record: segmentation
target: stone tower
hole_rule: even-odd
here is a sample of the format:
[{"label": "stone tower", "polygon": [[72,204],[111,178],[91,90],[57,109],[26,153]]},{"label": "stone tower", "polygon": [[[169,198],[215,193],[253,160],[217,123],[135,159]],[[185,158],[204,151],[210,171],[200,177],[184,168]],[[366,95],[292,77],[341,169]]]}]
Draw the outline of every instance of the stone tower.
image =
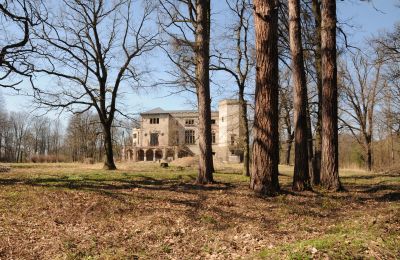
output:
[{"label": "stone tower", "polygon": [[240,114],[241,108],[240,104],[238,100],[222,100],[219,104],[219,126],[218,151],[217,153],[220,160],[224,161],[228,161],[239,162],[241,159],[243,153],[243,149],[241,149],[241,141],[243,134],[243,128],[240,123]]}]

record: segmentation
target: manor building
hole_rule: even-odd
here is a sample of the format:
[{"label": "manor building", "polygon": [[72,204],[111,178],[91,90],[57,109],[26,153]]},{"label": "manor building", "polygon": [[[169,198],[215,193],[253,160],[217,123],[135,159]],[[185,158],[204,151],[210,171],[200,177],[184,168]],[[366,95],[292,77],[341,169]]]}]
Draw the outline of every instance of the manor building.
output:
[{"label": "manor building", "polygon": [[[123,158],[130,161],[153,161],[166,160],[170,161],[179,158],[189,156],[194,156],[199,154],[198,136],[198,111],[188,110],[165,110],[160,107],[141,113],[140,128],[134,128],[132,132],[132,145],[123,149]],[[241,107],[238,100],[223,100],[219,102],[218,111],[212,112],[211,118],[212,136],[212,148],[214,160],[229,162],[241,162],[243,153],[241,142],[243,134],[243,128],[240,123],[240,111]]]}]

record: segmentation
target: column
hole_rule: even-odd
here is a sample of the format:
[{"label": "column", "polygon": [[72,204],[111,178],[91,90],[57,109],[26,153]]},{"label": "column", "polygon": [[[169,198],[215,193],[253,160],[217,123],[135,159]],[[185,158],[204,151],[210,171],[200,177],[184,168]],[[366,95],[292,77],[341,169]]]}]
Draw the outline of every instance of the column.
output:
[{"label": "column", "polygon": [[175,147],[174,152],[174,159],[178,159],[178,147]]},{"label": "column", "polygon": [[132,157],[134,158],[132,158],[134,162],[137,162],[137,150],[135,146],[132,150],[133,152],[132,153]]}]

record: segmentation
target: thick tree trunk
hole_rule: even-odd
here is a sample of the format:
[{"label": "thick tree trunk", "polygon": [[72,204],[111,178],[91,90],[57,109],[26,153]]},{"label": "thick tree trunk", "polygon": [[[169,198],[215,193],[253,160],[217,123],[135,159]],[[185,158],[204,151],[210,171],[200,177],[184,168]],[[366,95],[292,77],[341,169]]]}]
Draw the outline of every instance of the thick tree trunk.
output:
[{"label": "thick tree trunk", "polygon": [[328,190],[336,191],[342,188],[339,180],[338,161],[338,111],[337,106],[338,102],[337,89],[336,37],[336,0],[323,0],[321,10],[322,20],[321,24],[322,30],[321,38],[322,54],[322,77],[323,81],[322,96],[322,136],[321,185]]},{"label": "thick tree trunk", "polygon": [[239,94],[239,100],[241,107],[240,112],[240,116],[241,124],[243,128],[243,175],[248,176],[250,176],[250,168],[249,137],[248,119],[247,116],[247,103],[244,98],[244,92],[243,94],[244,87],[240,89]]},{"label": "thick tree trunk", "polygon": [[315,56],[315,64],[317,84],[317,93],[318,99],[316,131],[315,136],[315,150],[313,158],[313,164],[312,185],[319,185],[320,183],[321,161],[322,135],[322,73],[321,40],[321,13],[320,4],[319,0],[312,0],[312,7],[315,19]]},{"label": "thick tree trunk", "polygon": [[209,28],[210,0],[198,0],[196,8],[197,14],[196,37],[196,85],[198,102],[199,116],[199,122],[198,126],[199,136],[199,146],[200,150],[199,161],[199,168],[197,182],[201,184],[212,183],[213,181],[213,171],[212,144],[211,121],[211,102],[210,95],[209,72],[209,54],[210,32]]},{"label": "thick tree trunk", "polygon": [[278,176],[279,151],[278,110],[278,50],[277,46],[278,36],[278,10],[276,0],[253,0],[254,8],[256,43],[256,79],[255,102],[254,120],[253,133],[254,137],[252,157],[252,171],[251,175],[250,188],[258,193],[272,195],[280,191]]},{"label": "thick tree trunk", "polygon": [[106,155],[104,164],[103,168],[107,170],[115,170],[117,169],[115,164],[114,161],[113,150],[112,141],[111,126],[107,124],[103,124],[104,141],[105,155]]},{"label": "thick tree trunk", "polygon": [[297,191],[310,190],[311,188],[309,174],[308,148],[307,115],[307,91],[305,74],[303,56],[303,50],[301,38],[300,11],[300,0],[289,0],[288,6],[289,8],[289,24],[290,46],[292,58],[292,68],[294,88],[294,106],[295,148],[295,156],[294,173],[292,189]]}]

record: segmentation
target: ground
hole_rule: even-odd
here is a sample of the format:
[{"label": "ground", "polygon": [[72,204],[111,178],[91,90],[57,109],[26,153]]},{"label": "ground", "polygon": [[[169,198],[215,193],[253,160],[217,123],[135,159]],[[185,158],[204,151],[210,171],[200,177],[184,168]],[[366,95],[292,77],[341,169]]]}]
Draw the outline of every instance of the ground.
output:
[{"label": "ground", "polygon": [[218,165],[215,179],[220,183],[206,186],[198,186],[194,184],[196,168],[174,166],[164,169],[153,163],[127,163],[118,165],[119,170],[111,172],[101,170],[101,165],[63,164],[14,164],[10,173],[0,173],[0,259],[134,259],[136,255],[140,259],[340,259],[400,259],[400,173],[396,170],[380,173],[369,173],[353,170],[342,170],[340,174],[346,191],[332,194],[321,190],[299,193],[290,191],[292,167],[280,167],[280,180],[283,190],[282,194],[272,198],[255,196],[248,188],[248,178],[239,174],[239,167],[234,165]]}]

